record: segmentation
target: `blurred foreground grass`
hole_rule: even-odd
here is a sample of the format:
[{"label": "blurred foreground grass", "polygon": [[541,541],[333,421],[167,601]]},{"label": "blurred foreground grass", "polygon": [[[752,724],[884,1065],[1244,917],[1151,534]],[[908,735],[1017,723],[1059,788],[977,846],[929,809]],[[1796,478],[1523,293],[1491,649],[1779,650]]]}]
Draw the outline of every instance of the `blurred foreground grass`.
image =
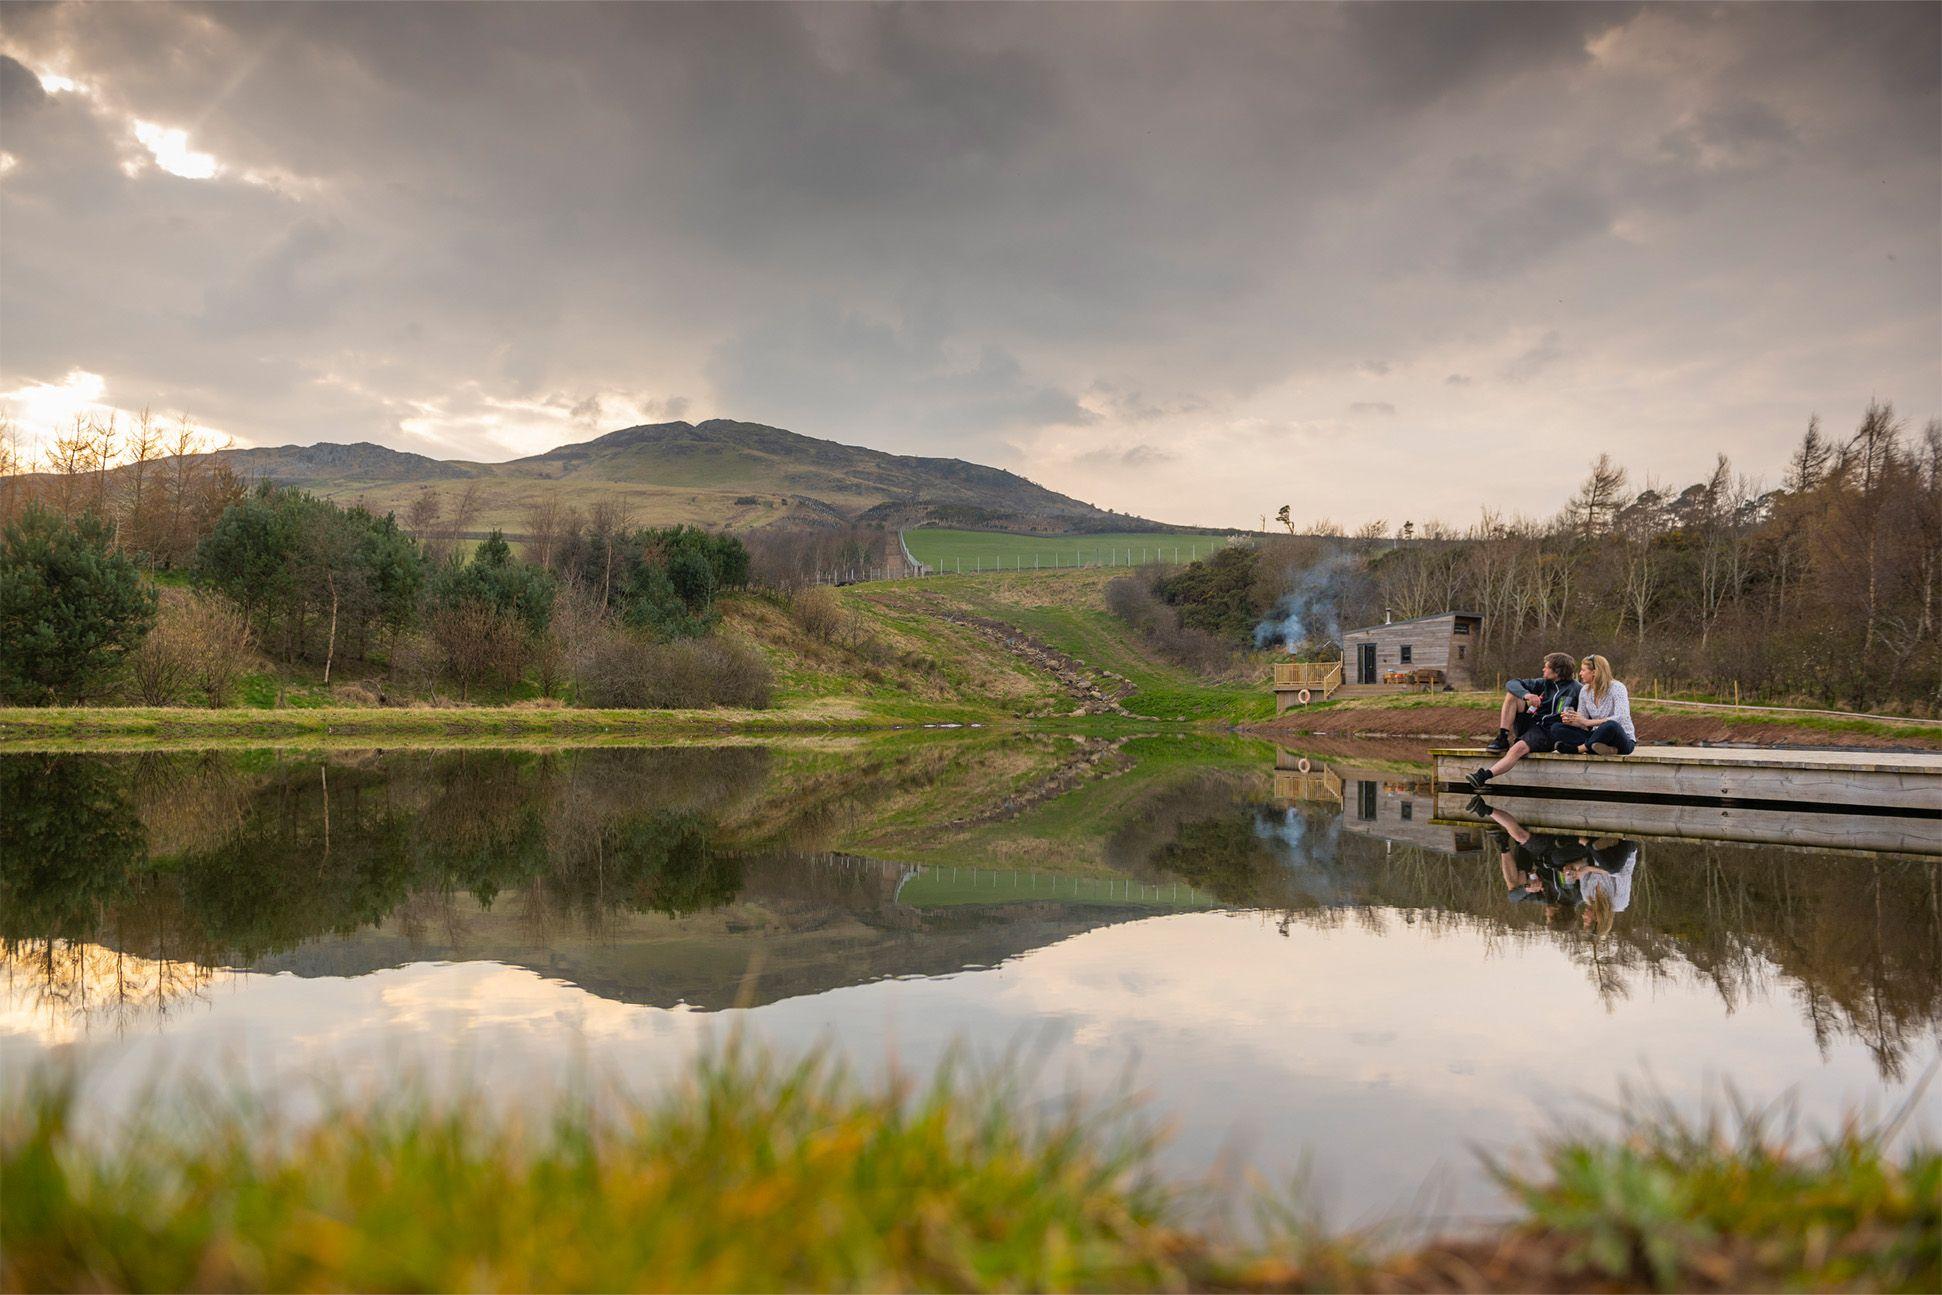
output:
[{"label": "blurred foreground grass", "polygon": [[1524,1217],[1489,1234],[1396,1249],[1371,1234],[1325,1235],[1287,1198],[1260,1202],[1265,1231],[1245,1247],[1195,1226],[1207,1218],[1211,1189],[1164,1185],[1153,1165],[1156,1143],[1125,1111],[1033,1102],[1012,1081],[942,1077],[927,1087],[865,1088],[819,1058],[788,1066],[733,1044],[662,1096],[593,1114],[568,1100],[546,1122],[523,1121],[477,1102],[436,1103],[406,1095],[294,1126],[242,1100],[211,1098],[165,1125],[155,1118],[108,1138],[77,1131],[72,1077],[50,1072],[11,1087],[0,1124],[0,1284],[9,1290],[1113,1290],[1252,1289],[1482,1290],[1779,1289],[1932,1290],[1942,1284],[1942,1157],[1930,1148],[1888,1149],[1883,1131],[1858,1128],[1800,1144],[1754,1117],[1696,1126],[1657,1111],[1608,1139],[1562,1139],[1539,1147],[1531,1173],[1496,1170]]}]

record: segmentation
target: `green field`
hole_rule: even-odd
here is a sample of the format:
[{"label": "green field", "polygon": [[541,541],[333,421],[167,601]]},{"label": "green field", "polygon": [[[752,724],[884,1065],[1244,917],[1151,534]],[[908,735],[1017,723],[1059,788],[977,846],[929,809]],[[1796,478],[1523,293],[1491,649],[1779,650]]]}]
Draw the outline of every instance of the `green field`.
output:
[{"label": "green field", "polygon": [[912,556],[942,573],[1006,570],[1058,569],[1085,566],[1123,566],[1159,561],[1190,561],[1232,541],[1234,537],[1207,533],[1106,533],[1094,535],[1052,536],[944,529],[924,527],[902,533]]}]

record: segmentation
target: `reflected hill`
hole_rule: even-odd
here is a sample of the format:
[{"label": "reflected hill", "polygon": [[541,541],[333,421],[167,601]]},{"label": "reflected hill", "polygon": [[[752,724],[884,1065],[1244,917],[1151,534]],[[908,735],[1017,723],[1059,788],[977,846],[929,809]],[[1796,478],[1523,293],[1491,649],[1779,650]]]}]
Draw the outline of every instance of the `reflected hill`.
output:
[{"label": "reflected hill", "polygon": [[486,908],[461,895],[395,916],[370,929],[252,962],[250,970],[308,975],[353,975],[424,960],[487,960],[522,967],[613,1000],[664,1007],[683,1005],[711,1010],[751,1006],[887,978],[936,976],[987,967],[1090,930],[1175,909],[1206,907],[1206,902],[1188,887],[1142,887],[1133,895],[1128,882],[987,869],[978,879],[849,855],[776,855],[741,861],[739,894],[717,907],[685,915],[616,910],[595,926],[561,921],[526,894]]}]

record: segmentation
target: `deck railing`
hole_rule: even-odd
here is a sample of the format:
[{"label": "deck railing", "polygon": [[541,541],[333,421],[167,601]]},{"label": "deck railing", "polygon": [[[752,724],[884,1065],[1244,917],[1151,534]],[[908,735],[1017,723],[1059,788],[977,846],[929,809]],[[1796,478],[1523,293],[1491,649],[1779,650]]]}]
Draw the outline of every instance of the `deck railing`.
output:
[{"label": "deck railing", "polygon": [[1274,664],[1274,688],[1279,689],[1306,689],[1327,692],[1341,685],[1342,663],[1338,662],[1287,662]]}]

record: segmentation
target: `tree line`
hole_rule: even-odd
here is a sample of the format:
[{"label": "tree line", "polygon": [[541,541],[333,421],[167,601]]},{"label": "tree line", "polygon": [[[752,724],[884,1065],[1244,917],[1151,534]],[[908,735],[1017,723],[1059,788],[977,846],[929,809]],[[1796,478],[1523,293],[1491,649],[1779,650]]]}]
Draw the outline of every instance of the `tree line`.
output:
[{"label": "tree line", "polygon": [[[143,550],[127,521],[128,495],[80,499],[65,513],[57,500],[31,499],[0,529],[0,697],[32,703],[85,700],[118,692],[157,705],[190,699],[224,705],[250,657],[265,656],[286,667],[315,669],[326,687],[348,667],[377,700],[433,695],[447,685],[467,699],[480,688],[506,692],[529,681],[545,696],[616,705],[767,704],[767,669],[753,649],[707,640],[717,622],[716,597],[750,581],[749,551],[735,537],[690,527],[572,527],[560,535],[544,563],[521,560],[497,531],[466,554],[434,548],[408,535],[393,518],[266,484],[234,495],[204,526],[187,552]],[[187,582],[159,587],[143,571],[173,565]]]},{"label": "tree line", "polygon": [[1325,522],[1302,535],[1284,508],[1280,517],[1290,534],[1227,550],[1189,568],[1148,572],[1119,592],[1115,607],[1160,647],[1190,663],[1205,664],[1216,643],[1230,662],[1282,638],[1256,632],[1287,619],[1298,655],[1321,660],[1338,653],[1341,629],[1456,609],[1484,617],[1477,661],[1483,676],[1526,674],[1545,651],[1602,652],[1626,679],[1674,691],[1932,714],[1942,713],[1942,421],[1915,430],[1886,402],[1871,402],[1851,434],[1835,435],[1811,418],[1776,487],[1767,488],[1720,455],[1705,479],[1674,489],[1600,454],[1567,506],[1551,518],[1516,517],[1489,508],[1467,529],[1436,522],[1372,523],[1351,535]]}]

